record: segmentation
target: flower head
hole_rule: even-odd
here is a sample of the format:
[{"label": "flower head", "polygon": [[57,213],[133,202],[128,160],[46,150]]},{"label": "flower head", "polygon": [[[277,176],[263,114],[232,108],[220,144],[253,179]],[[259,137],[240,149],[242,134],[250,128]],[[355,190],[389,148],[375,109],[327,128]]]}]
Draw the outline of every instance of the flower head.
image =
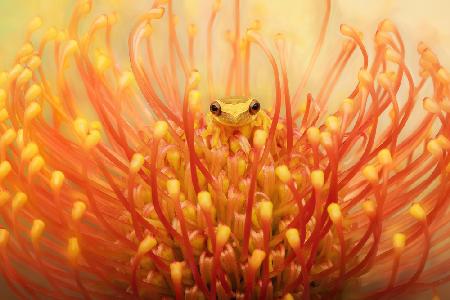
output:
[{"label": "flower head", "polygon": [[[450,162],[450,75],[427,44],[419,43],[420,73],[415,76],[405,62],[405,48],[399,31],[389,19],[380,23],[373,38],[376,47],[370,56],[360,31],[346,24],[339,27],[344,40],[333,53],[321,53],[331,10],[331,1],[325,1],[323,18],[315,45],[301,79],[288,76],[293,65],[287,61],[288,36],[277,34],[273,39],[264,35],[259,21],[243,25],[240,0],[234,0],[229,32],[225,41],[230,59],[225,68],[215,66],[227,58],[218,55],[215,28],[217,17],[224,11],[219,0],[211,3],[206,25],[191,24],[182,29],[175,14],[174,0],[158,0],[134,22],[128,39],[129,65],[123,66],[115,53],[111,37],[117,21],[117,14],[100,15],[90,22],[84,21],[91,11],[92,1],[80,0],[75,7],[66,31],[51,29],[39,33],[40,19],[33,20],[12,68],[0,75],[0,225],[0,270],[13,291],[22,298],[39,297],[58,299],[81,297],[88,299],[118,298],[237,299],[328,299],[336,297],[379,299],[434,288],[449,280],[447,251]],[[252,78],[256,71],[273,75],[274,96],[268,93],[261,103],[252,101],[247,114],[239,114],[239,127],[217,122],[221,107],[213,107],[214,118],[201,105],[235,95],[239,99],[253,99]],[[354,84],[334,112],[329,101],[350,60],[362,60],[360,71],[351,77]],[[333,60],[323,71],[318,90],[306,89],[320,54]],[[205,35],[206,47],[200,50],[200,32]],[[162,39],[168,43],[163,54],[158,53]],[[240,122],[249,115],[249,122]],[[226,113],[236,113],[236,107]]]}]

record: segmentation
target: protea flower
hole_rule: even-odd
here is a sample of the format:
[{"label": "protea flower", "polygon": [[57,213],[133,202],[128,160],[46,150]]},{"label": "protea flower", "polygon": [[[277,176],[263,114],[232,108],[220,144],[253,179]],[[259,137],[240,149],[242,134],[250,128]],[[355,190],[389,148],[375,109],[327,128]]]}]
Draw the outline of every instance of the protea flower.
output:
[{"label": "protea flower", "polygon": [[[343,24],[340,29],[344,38],[333,53],[321,53],[331,9],[330,1],[325,1],[319,35],[301,78],[289,77],[290,69],[298,67],[287,63],[286,47],[290,40],[281,33],[273,38],[262,33],[259,22],[243,23],[239,0],[234,1],[227,40],[228,55],[218,54],[222,42],[215,32],[216,17],[223,12],[219,1],[213,2],[205,23],[183,27],[177,23],[173,1],[157,1],[136,21],[128,37],[129,65],[116,57],[111,34],[116,25],[116,14],[100,15],[89,22],[81,20],[91,11],[91,1],[84,0],[77,3],[67,29],[37,32],[42,20],[33,19],[12,68],[1,75],[0,200],[1,223],[0,236],[1,274],[19,299],[277,299],[390,298],[436,288],[449,281],[449,223],[450,75],[429,47],[422,42],[418,46],[420,73],[415,76],[405,62],[406,49],[395,25],[387,19],[380,23],[373,38],[375,48],[370,58],[360,31]],[[262,113],[243,126],[231,127],[215,122],[207,116],[207,103],[229,96],[248,97],[261,96]],[[355,84],[337,106],[329,102],[348,62],[362,60],[360,71],[346,77]],[[330,59],[315,90],[306,88],[320,54]],[[254,72],[271,74],[274,93],[252,89]],[[197,31],[207,38],[197,38]]]}]

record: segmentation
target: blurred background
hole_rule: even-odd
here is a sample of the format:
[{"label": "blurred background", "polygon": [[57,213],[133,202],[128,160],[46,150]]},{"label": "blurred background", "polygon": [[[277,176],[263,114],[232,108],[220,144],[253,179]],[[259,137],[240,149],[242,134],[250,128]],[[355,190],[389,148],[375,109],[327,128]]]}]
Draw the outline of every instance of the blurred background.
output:
[{"label": "blurred background", "polygon": [[[335,58],[337,44],[342,38],[339,32],[339,25],[344,22],[363,32],[369,49],[374,45],[371,41],[379,22],[386,18],[391,19],[398,27],[404,39],[407,51],[407,63],[416,75],[418,70],[418,58],[416,48],[418,41],[424,41],[436,52],[441,62],[446,68],[450,68],[450,22],[449,18],[450,0],[332,0],[332,10],[326,43],[321,55],[317,69],[308,88],[312,89],[321,83],[321,69]],[[261,20],[264,36],[273,37],[277,32],[282,32],[287,36],[288,66],[291,78],[298,79],[315,43],[323,15],[324,1],[310,0],[242,0],[242,29],[256,19]],[[36,16],[42,17],[45,29],[51,26],[62,29],[67,26],[75,0],[0,0],[0,72],[12,67],[15,54],[24,42],[24,34],[30,20]],[[119,20],[114,33],[115,49],[126,69],[127,60],[127,35],[136,17],[151,6],[151,0],[94,0],[93,14],[117,12]],[[176,0],[175,11],[180,16],[179,34],[182,41],[185,36],[185,24],[196,23],[199,27],[199,41],[205,43],[204,33],[213,1],[203,0]],[[258,72],[252,79],[252,89],[256,96],[266,98],[273,93],[271,86],[267,84],[272,72]],[[217,20],[215,31],[219,39],[224,39],[225,31],[232,26],[232,10],[229,4],[233,1],[224,1],[223,7]],[[218,73],[229,61],[220,59],[230,54],[219,46],[214,54],[217,64]],[[355,80],[354,76],[348,84],[336,89],[334,96],[338,102],[349,91],[346,87],[354,85]],[[0,277],[0,299],[15,299],[10,293]],[[359,57],[351,67],[355,76],[361,62]],[[431,299],[431,293],[419,294],[416,299]],[[164,46],[160,46],[160,58],[164,60]],[[163,41],[164,30],[159,35]],[[199,59],[203,50],[199,47]],[[298,81],[293,80],[293,89]],[[199,61],[199,68],[204,67]]]}]

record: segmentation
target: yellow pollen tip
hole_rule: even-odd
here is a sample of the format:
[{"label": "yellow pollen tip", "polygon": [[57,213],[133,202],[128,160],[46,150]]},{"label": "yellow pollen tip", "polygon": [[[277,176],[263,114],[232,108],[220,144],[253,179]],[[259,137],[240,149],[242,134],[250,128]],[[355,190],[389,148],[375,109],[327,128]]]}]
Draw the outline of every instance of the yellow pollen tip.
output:
[{"label": "yellow pollen tip", "polygon": [[437,139],[433,139],[428,142],[426,147],[428,151],[429,152],[434,156],[438,157],[442,155],[442,147],[440,143],[439,143]]},{"label": "yellow pollen tip", "polygon": [[266,142],[268,135],[266,131],[259,129],[254,132],[253,143],[254,146],[259,149],[263,147],[266,143]]},{"label": "yellow pollen tip", "polygon": [[440,134],[437,138],[436,140],[441,147],[446,150],[450,149],[450,140],[442,134]]},{"label": "yellow pollen tip", "polygon": [[441,109],[440,105],[435,100],[428,97],[427,97],[423,99],[423,108],[430,113],[431,113],[435,114],[440,113]]},{"label": "yellow pollen tip", "polygon": [[386,90],[388,90],[392,88],[392,82],[390,78],[387,73],[380,73],[377,78],[378,83]]},{"label": "yellow pollen tip", "polygon": [[6,103],[7,96],[8,96],[5,90],[4,89],[0,89],[0,108],[4,108],[4,107]]},{"label": "yellow pollen tip", "polygon": [[284,295],[282,299],[283,300],[294,300],[294,297],[289,293],[285,295]]},{"label": "yellow pollen tip", "polygon": [[112,62],[110,58],[107,56],[103,54],[99,54],[96,58],[95,63],[96,70],[101,74],[103,73],[112,66]]},{"label": "yellow pollen tip", "polygon": [[441,67],[438,71],[437,74],[437,78],[444,84],[448,85],[450,82],[450,73],[445,69]]},{"label": "yellow pollen tip", "polygon": [[0,182],[9,174],[12,168],[10,163],[7,161],[2,161],[0,164]]},{"label": "yellow pollen tip", "polygon": [[363,212],[364,211],[369,217],[373,217],[374,216],[376,212],[376,208],[377,206],[375,201],[373,200],[367,200],[362,203]]},{"label": "yellow pollen tip", "polygon": [[18,59],[19,58],[27,57],[33,54],[34,50],[33,45],[30,43],[25,43],[18,52],[17,55]]},{"label": "yellow pollen tip", "polygon": [[391,20],[387,19],[386,19],[382,21],[380,25],[380,30],[382,31],[389,32],[393,32],[397,29],[396,28],[394,24]]},{"label": "yellow pollen tip", "polygon": [[276,166],[275,173],[276,175],[281,182],[286,183],[290,181],[291,179],[291,173],[289,169],[286,165],[281,165],[277,167]]},{"label": "yellow pollen tip", "polygon": [[32,71],[28,68],[24,68],[24,69],[19,75],[17,78],[16,83],[19,86],[21,86],[29,81],[32,77]]},{"label": "yellow pollen tip", "polygon": [[40,67],[40,66],[42,62],[40,57],[36,55],[34,55],[28,60],[27,65],[30,70],[35,70]]},{"label": "yellow pollen tip", "polygon": [[193,37],[197,35],[198,31],[198,27],[194,24],[189,24],[188,28],[188,32],[189,36]]},{"label": "yellow pollen tip", "polygon": [[363,168],[362,172],[364,176],[370,183],[374,184],[378,183],[379,178],[378,177],[378,172],[377,168],[373,165],[368,165]]},{"label": "yellow pollen tip", "polygon": [[403,250],[406,244],[406,235],[402,233],[395,233],[392,238],[393,247],[397,250]]},{"label": "yellow pollen tip", "polygon": [[0,208],[2,208],[9,200],[11,196],[9,192],[5,191],[0,191]]},{"label": "yellow pollen tip", "polygon": [[34,17],[30,22],[28,25],[28,31],[33,32],[39,29],[42,25],[42,19],[39,17]]},{"label": "yellow pollen tip", "polygon": [[331,147],[333,143],[333,141],[331,133],[327,131],[324,131],[320,133],[320,143],[325,147]]},{"label": "yellow pollen tip", "polygon": [[321,170],[313,170],[310,175],[311,181],[312,186],[317,190],[321,189],[323,187],[324,183],[324,172]]},{"label": "yellow pollen tip", "polygon": [[135,80],[135,78],[132,72],[128,71],[124,71],[126,72],[123,72],[121,76],[120,75],[119,84],[120,90],[123,90],[131,86],[132,84]]},{"label": "yellow pollen tip", "polygon": [[158,121],[156,122],[155,122],[153,131],[155,139],[162,139],[167,134],[168,130],[168,123],[165,121]]},{"label": "yellow pollen tip", "polygon": [[259,203],[259,213],[261,220],[261,221],[269,223],[272,221],[273,211],[273,203],[269,201],[263,201]]},{"label": "yellow pollen tip", "polygon": [[11,82],[17,79],[17,77],[21,74],[24,69],[23,65],[17,64],[9,71],[8,75],[8,79],[10,83]]},{"label": "yellow pollen tip", "polygon": [[180,168],[181,162],[181,155],[179,151],[174,149],[172,149],[167,152],[166,158],[169,164],[173,169],[177,170]]},{"label": "yellow pollen tip", "polygon": [[222,248],[228,241],[231,234],[231,230],[228,226],[220,224],[217,228],[216,237],[217,246],[220,248]]},{"label": "yellow pollen tip", "polygon": [[331,203],[327,208],[327,209],[329,216],[333,223],[338,223],[342,221],[342,215],[340,206],[336,203]]},{"label": "yellow pollen tip", "polygon": [[318,145],[320,141],[320,130],[316,127],[309,127],[307,131],[307,136],[308,140],[311,145]]},{"label": "yellow pollen tip", "polygon": [[40,239],[43,233],[46,226],[46,225],[43,221],[39,219],[35,219],[32,224],[31,231],[30,229],[30,234],[31,240],[34,246],[36,246]]},{"label": "yellow pollen tip", "polygon": [[9,231],[3,228],[0,228],[0,249],[4,249],[7,245],[9,240]]},{"label": "yellow pollen tip", "polygon": [[168,191],[169,196],[174,197],[178,196],[180,193],[180,181],[176,179],[168,179],[166,183],[167,193]]},{"label": "yellow pollen tip", "polygon": [[211,194],[207,191],[202,191],[198,193],[198,203],[201,209],[206,212],[210,211],[212,204]]},{"label": "yellow pollen tip", "polygon": [[377,155],[378,162],[383,166],[386,166],[392,164],[392,159],[391,152],[387,149],[382,149]]},{"label": "yellow pollen tip", "polygon": [[249,265],[252,270],[257,270],[261,265],[266,256],[266,253],[263,251],[259,249],[255,249],[252,253],[251,257],[249,259]]},{"label": "yellow pollen tip", "polygon": [[79,258],[80,254],[80,249],[78,239],[75,237],[73,237],[68,239],[67,252],[67,257],[72,264],[76,264]]},{"label": "yellow pollen tip", "polygon": [[412,204],[409,210],[410,215],[412,216],[419,221],[425,221],[427,216],[425,211],[422,206],[418,203],[413,203],[415,204]]},{"label": "yellow pollen tip", "polygon": [[72,220],[75,221],[79,221],[83,216],[87,208],[85,203],[81,201],[76,201],[73,205],[71,213]]},{"label": "yellow pollen tip", "polygon": [[371,74],[368,70],[364,69],[361,69],[358,74],[358,78],[360,83],[363,87],[366,87],[372,84],[373,80],[373,78]]},{"label": "yellow pollen tip", "polygon": [[38,155],[31,160],[31,161],[28,167],[28,172],[31,176],[41,171],[45,164],[45,162],[42,156]]},{"label": "yellow pollen tip", "polygon": [[3,134],[0,139],[0,143],[3,145],[9,145],[15,141],[17,135],[15,130],[11,128],[8,128]]},{"label": "yellow pollen tip", "polygon": [[99,131],[97,130],[92,130],[86,137],[84,141],[83,145],[86,150],[90,150],[96,146],[98,145],[98,144],[101,140],[101,135]]},{"label": "yellow pollen tip", "polygon": [[170,270],[171,278],[173,282],[178,284],[181,283],[182,277],[183,267],[183,263],[181,262],[174,262],[170,264]]},{"label": "yellow pollen tip", "polygon": [[137,255],[142,256],[146,254],[152,250],[157,244],[157,243],[156,239],[148,235],[140,242],[137,253]]},{"label": "yellow pollen tip", "polygon": [[89,125],[87,120],[82,118],[77,118],[73,123],[73,125],[75,132],[79,137],[83,139],[87,136],[89,129]]},{"label": "yellow pollen tip", "polygon": [[294,228],[291,228],[286,231],[285,235],[289,245],[294,249],[298,249],[300,246],[300,235],[298,229]]},{"label": "yellow pollen tip", "polygon": [[347,99],[344,99],[341,105],[341,111],[345,114],[352,114],[354,110],[354,100],[350,98],[345,98]]},{"label": "yellow pollen tip", "polygon": [[25,122],[29,122],[30,121],[36,117],[41,113],[42,109],[39,103],[35,102],[31,102],[27,107],[24,114]]},{"label": "yellow pollen tip", "polygon": [[5,109],[7,108],[2,108],[0,111],[0,123],[3,123],[5,121],[9,118],[9,114],[7,110]]},{"label": "yellow pollen tip", "polygon": [[145,161],[145,159],[143,155],[139,153],[134,153],[136,154],[133,154],[130,164],[129,169],[132,174],[137,174],[141,169]]},{"label": "yellow pollen tip", "polygon": [[36,143],[28,143],[22,151],[21,154],[21,159],[23,162],[27,162],[37,155],[39,153],[39,149]]},{"label": "yellow pollen tip", "polygon": [[36,84],[34,84],[26,91],[25,98],[26,103],[30,103],[30,102],[35,100],[41,96],[42,92],[42,90],[40,86]]},{"label": "yellow pollen tip", "polygon": [[52,172],[50,182],[50,186],[53,191],[59,191],[61,188],[64,182],[65,178],[65,176],[63,172],[57,170]]},{"label": "yellow pollen tip", "polygon": [[17,192],[13,198],[12,201],[12,208],[13,216],[18,211],[27,203],[28,199],[27,195],[25,193],[21,192]]}]

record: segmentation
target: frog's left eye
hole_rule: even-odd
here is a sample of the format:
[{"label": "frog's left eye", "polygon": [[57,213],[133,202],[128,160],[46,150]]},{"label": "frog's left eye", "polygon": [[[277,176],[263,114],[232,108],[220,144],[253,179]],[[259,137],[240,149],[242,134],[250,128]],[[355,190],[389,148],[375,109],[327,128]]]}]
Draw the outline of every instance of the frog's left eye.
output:
[{"label": "frog's left eye", "polygon": [[250,114],[256,114],[260,109],[260,104],[257,100],[253,100],[250,104],[249,106],[249,110]]},{"label": "frog's left eye", "polygon": [[219,116],[221,113],[221,108],[220,104],[216,101],[210,104],[210,109],[211,113],[212,113],[217,116]]}]

